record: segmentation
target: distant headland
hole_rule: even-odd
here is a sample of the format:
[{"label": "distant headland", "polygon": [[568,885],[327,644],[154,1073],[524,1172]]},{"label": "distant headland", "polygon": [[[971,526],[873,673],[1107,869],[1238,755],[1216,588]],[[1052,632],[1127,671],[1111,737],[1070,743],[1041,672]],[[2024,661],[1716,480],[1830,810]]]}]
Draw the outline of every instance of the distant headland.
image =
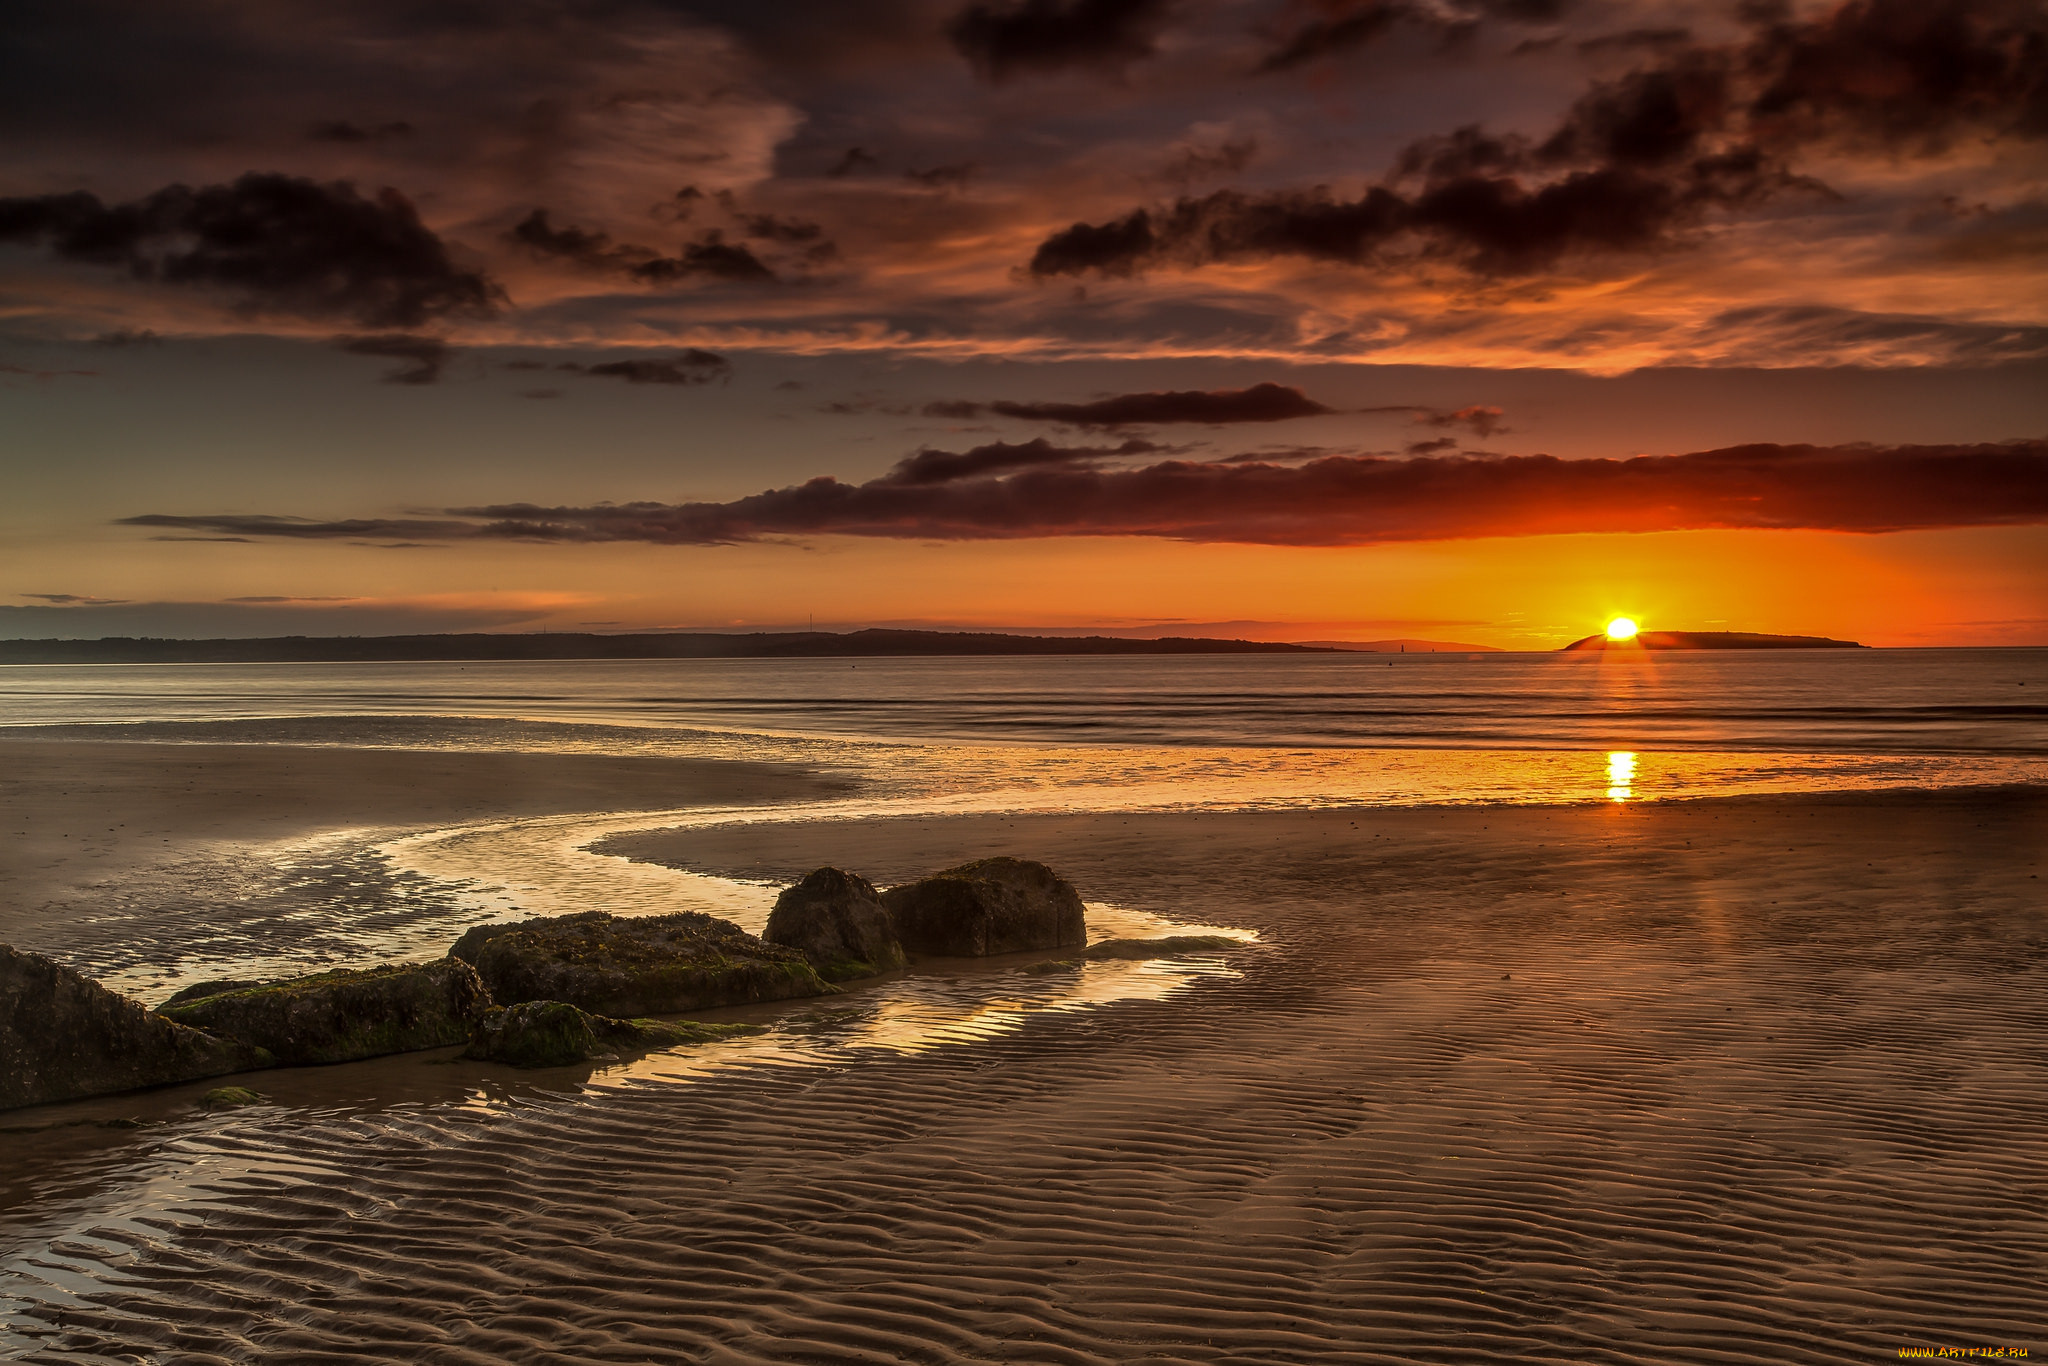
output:
[{"label": "distant headland", "polygon": [[1857,642],[1814,636],[1726,632],[1643,631],[1629,638],[1616,640],[1603,633],[1587,636],[1563,647],[1563,651],[1640,650],[1745,650],[1768,649],[1868,648]]},{"label": "distant headland", "polygon": [[288,637],[194,640],[118,637],[89,640],[0,640],[0,664],[355,662],[466,661],[966,656],[1122,656],[1333,653],[1322,647],[1231,639],[1173,637],[1142,639],[871,629],[852,632],[586,634],[582,633],[450,634],[359,637]]}]

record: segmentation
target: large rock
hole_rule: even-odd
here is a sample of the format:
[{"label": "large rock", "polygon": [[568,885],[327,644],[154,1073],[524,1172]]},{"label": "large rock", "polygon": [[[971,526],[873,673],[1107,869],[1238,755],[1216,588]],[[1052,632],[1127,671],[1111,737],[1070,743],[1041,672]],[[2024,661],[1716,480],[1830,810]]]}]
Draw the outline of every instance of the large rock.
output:
[{"label": "large rock", "polygon": [[466,1042],[491,1000],[476,972],[466,963],[445,959],[427,963],[384,966],[365,970],[341,970],[227,991],[194,999],[186,992],[158,1010],[169,1019],[265,1049],[286,1065],[342,1062]]},{"label": "large rock", "polygon": [[887,911],[871,883],[862,878],[831,867],[821,867],[779,895],[762,936],[765,941],[799,950],[826,981],[840,981],[868,976],[905,967],[908,963]]},{"label": "large rock", "polygon": [[216,1076],[269,1065],[271,1059],[261,1051],[172,1022],[45,957],[0,945],[0,1109],[66,1100]]},{"label": "large rock", "polygon": [[587,1013],[568,1003],[553,1001],[532,1001],[489,1011],[474,1032],[466,1057],[530,1068],[571,1065],[595,1059],[685,1044],[696,1044],[762,1032],[762,1026],[743,1024],[708,1024],[684,1021],[623,1020]]},{"label": "large rock", "polygon": [[1083,903],[1073,888],[1041,863],[998,856],[966,864],[890,890],[881,896],[901,943],[909,952],[950,956],[978,956],[1085,945],[1086,929]]},{"label": "large rock", "polygon": [[695,911],[645,918],[616,918],[603,911],[472,927],[450,951],[451,957],[474,965],[497,1002],[507,1005],[528,1001],[564,1001],[593,1014],[627,1018],[833,993],[799,951],[762,941],[728,922]]}]

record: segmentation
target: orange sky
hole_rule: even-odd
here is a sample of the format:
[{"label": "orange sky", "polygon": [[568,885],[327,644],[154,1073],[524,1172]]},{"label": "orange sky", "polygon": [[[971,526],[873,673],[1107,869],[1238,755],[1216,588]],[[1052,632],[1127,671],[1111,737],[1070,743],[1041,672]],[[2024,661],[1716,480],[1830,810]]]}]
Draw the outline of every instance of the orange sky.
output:
[{"label": "orange sky", "polygon": [[1797,0],[1781,14],[1681,0],[1524,0],[1463,10],[1393,0],[1107,0],[1004,8],[963,26],[963,0],[750,8],[704,0],[613,7],[270,4],[166,13],[136,0],[82,0],[21,15],[16,38],[39,53],[0,112],[0,637],[901,624],[1218,632],[1286,639],[1412,636],[1549,648],[1628,611],[1650,628],[1816,632],[1884,644],[2048,644],[2048,270],[2048,130],[2040,125],[2048,15],[2004,0]]}]

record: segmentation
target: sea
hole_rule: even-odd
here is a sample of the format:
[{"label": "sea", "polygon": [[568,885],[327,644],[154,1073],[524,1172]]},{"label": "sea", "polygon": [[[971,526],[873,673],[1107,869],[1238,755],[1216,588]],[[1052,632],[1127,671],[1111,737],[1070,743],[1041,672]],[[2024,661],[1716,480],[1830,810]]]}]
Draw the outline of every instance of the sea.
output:
[{"label": "sea", "polygon": [[322,742],[344,732],[351,744],[665,754],[834,764],[897,796],[937,796],[1000,788],[1124,803],[1112,794],[1171,785],[1177,802],[1552,802],[1608,799],[1615,755],[1632,758],[1629,800],[1679,799],[1766,790],[1940,785],[2035,779],[2048,755],[2048,649],[1332,654],[1311,655],[34,666],[0,666],[0,727],[104,737],[263,744]]}]

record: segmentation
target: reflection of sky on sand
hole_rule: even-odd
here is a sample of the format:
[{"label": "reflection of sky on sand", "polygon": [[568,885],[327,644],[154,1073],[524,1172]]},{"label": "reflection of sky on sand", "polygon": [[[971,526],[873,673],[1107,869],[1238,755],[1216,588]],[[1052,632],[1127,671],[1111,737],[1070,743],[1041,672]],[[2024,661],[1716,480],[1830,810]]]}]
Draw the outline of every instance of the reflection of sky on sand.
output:
[{"label": "reflection of sky on sand", "polygon": [[[393,868],[453,887],[466,915],[556,914],[602,908],[624,916],[698,908],[759,932],[778,889],[770,885],[711,877],[591,852],[607,836],[657,829],[695,829],[727,824],[798,823],[982,814],[1287,809],[1500,802],[1542,804],[1653,800],[1899,785],[1934,787],[2011,780],[2010,761],[1967,757],[1829,756],[1697,753],[1470,751],[1062,751],[980,750],[960,769],[894,776],[863,797],[778,806],[573,815],[478,823],[401,836],[375,846]],[[1163,919],[1149,933],[1188,932]],[[938,788],[959,780],[953,791],[904,792],[906,787]]]},{"label": "reflection of sky on sand", "polygon": [[[989,814],[1318,809],[1407,805],[1598,803],[1897,786],[1938,787],[2048,778],[2048,761],[1974,756],[1807,755],[1614,751],[1302,751],[934,746],[925,752],[934,762],[877,766],[859,797],[773,807],[698,808],[489,821],[392,836],[355,829],[259,849],[253,862],[278,876],[258,914],[194,918],[173,941],[108,946],[93,973],[112,987],[154,1002],[203,977],[271,978],[384,959],[437,957],[470,923],[602,908],[626,916],[696,908],[759,931],[778,889],[767,884],[712,877],[592,852],[606,837],[645,830]],[[1134,937],[1215,929],[1183,926],[1166,906],[1117,929],[1100,906],[1090,912],[1098,934]],[[244,889],[207,886],[204,897],[248,907]],[[234,860],[250,867],[250,850],[237,849]]]},{"label": "reflection of sky on sand", "polygon": [[744,1066],[846,1064],[865,1052],[913,1053],[974,1043],[1019,1029],[1036,1014],[1087,1009],[1124,1002],[1161,1000],[1197,982],[1231,980],[1241,976],[1218,954],[1133,962],[1080,962],[1039,972],[970,973],[959,977],[904,975],[858,993],[817,1002],[779,1020],[771,1033],[709,1046],[671,1050],[606,1068],[590,1080],[600,1086],[679,1080]]}]

